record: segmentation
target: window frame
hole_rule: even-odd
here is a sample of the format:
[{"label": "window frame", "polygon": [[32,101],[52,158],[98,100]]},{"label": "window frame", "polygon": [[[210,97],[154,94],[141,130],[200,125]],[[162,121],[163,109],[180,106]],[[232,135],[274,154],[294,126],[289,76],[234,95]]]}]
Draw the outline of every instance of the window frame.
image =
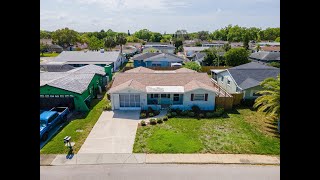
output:
[{"label": "window frame", "polygon": [[[205,94],[194,94],[193,97],[193,101],[205,101]],[[203,96],[203,99],[196,99],[196,96],[200,97],[198,96]]]}]

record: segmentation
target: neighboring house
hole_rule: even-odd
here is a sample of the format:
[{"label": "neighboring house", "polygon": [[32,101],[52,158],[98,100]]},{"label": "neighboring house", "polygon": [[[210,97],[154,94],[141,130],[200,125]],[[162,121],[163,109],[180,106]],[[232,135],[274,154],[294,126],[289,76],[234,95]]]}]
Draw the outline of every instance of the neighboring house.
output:
[{"label": "neighboring house", "polygon": [[265,46],[280,46],[280,42],[258,42],[260,43],[256,43],[260,45],[260,47]]},{"label": "neighboring house", "polygon": [[198,53],[205,50],[209,48],[210,47],[188,47],[184,46],[183,49],[184,47],[184,53],[186,57],[187,58],[191,60],[195,55],[195,53]]},{"label": "neighboring house", "polygon": [[202,47],[223,47],[224,45],[228,43],[228,41],[221,41],[217,40],[215,41],[207,42],[203,42],[202,45]]},{"label": "neighboring house", "polygon": [[197,62],[201,67],[203,65],[203,61],[206,55],[206,53],[202,52],[196,52],[198,53],[194,53],[191,57],[190,60],[193,61]]},{"label": "neighboring house", "polygon": [[280,46],[262,46],[264,47],[260,47],[260,51],[273,52],[280,52]]},{"label": "neighboring house", "polygon": [[40,71],[49,72],[65,72],[71,70],[76,68],[72,66],[67,64],[40,64]]},{"label": "neighboring house", "polygon": [[252,53],[249,57],[250,60],[255,61],[262,62],[262,63],[279,62],[280,64],[280,52],[272,52],[264,51],[260,51],[258,52]]},{"label": "neighboring house", "polygon": [[125,62],[126,58],[122,55],[121,55],[119,51],[106,51],[102,50],[100,51],[64,51],[56,57],[55,58],[53,62],[54,63],[68,64],[75,67],[80,67],[85,65],[92,64],[102,66],[110,65],[113,67],[113,71],[117,71],[121,65]]},{"label": "neighboring house", "polygon": [[236,48],[243,47],[243,42],[231,42],[230,44],[231,48]]},{"label": "neighboring house", "polygon": [[146,67],[171,67],[171,64],[174,63],[183,63],[184,61],[184,59],[173,54],[169,53],[144,53],[135,56],[131,59],[134,61],[134,67],[141,67],[139,66]]},{"label": "neighboring house", "polygon": [[219,85],[223,88],[229,93],[244,93],[244,99],[254,99],[260,96],[256,92],[262,89],[260,83],[267,78],[272,77],[276,78],[280,74],[280,69],[275,67],[267,66],[257,62],[252,62],[234,67],[224,70],[212,70],[212,78],[217,81]]},{"label": "neighboring house", "polygon": [[73,110],[80,111],[89,111],[91,99],[95,98],[104,90],[108,82],[106,71],[110,71],[109,70],[99,66],[93,65],[88,65],[65,72],[40,72],[40,109],[49,109],[53,107],[60,106],[67,106]]},{"label": "neighboring house", "polygon": [[172,71],[158,71],[142,67],[138,67],[118,74],[115,78],[111,87],[108,92],[110,95],[112,107],[113,110],[133,110],[148,109],[149,106],[154,109],[167,108],[171,106],[173,108],[178,108],[184,110],[190,110],[193,105],[197,105],[202,110],[214,110],[215,106],[215,98],[218,91],[206,73],[199,73],[190,69],[182,68]]},{"label": "neighboring house", "polygon": [[52,45],[53,43],[52,44],[52,39],[40,39],[40,45],[41,43],[47,45]]},{"label": "neighboring house", "polygon": [[183,41],[183,45],[188,47],[193,46],[197,45],[195,44],[201,42],[201,40],[199,39],[194,39],[192,40],[187,40]]},{"label": "neighboring house", "polygon": [[75,46],[75,48],[86,49],[88,48],[88,44],[86,43],[81,43],[77,42]]},{"label": "neighboring house", "polygon": [[157,44],[153,43],[151,44],[147,44],[143,46],[143,53],[150,52],[154,52],[169,53],[174,54],[175,47],[173,45],[167,44]]},{"label": "neighboring house", "polygon": [[64,50],[63,49],[61,46],[55,44],[53,44],[49,46],[49,51],[54,52],[60,53]]}]

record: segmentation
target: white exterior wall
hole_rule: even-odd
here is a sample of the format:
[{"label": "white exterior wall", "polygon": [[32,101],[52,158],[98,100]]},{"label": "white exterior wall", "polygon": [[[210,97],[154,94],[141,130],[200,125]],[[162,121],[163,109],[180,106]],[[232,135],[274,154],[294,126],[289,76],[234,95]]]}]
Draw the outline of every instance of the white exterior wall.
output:
[{"label": "white exterior wall", "polygon": [[[223,71],[225,72],[218,73],[217,76],[217,81],[219,85],[229,93],[234,93],[238,92],[235,90],[237,90],[237,86],[232,77],[228,71]],[[230,80],[230,85],[227,84],[228,77]],[[224,76],[223,81],[221,80],[222,78],[220,77]]]},{"label": "white exterior wall", "polygon": [[[215,93],[211,91],[209,91],[202,89],[196,89],[196,90],[188,92],[185,92],[183,98],[183,108],[186,110],[190,110],[193,105],[197,105],[201,110],[214,110],[215,106]],[[208,95],[208,101],[191,101],[191,94],[205,94],[207,93]]]}]

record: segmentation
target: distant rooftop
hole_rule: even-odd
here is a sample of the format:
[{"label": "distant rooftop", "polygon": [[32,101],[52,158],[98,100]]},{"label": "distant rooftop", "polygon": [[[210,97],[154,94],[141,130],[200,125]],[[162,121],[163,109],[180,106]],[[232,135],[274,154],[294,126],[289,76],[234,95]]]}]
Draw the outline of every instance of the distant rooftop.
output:
[{"label": "distant rooftop", "polygon": [[93,62],[96,64],[100,64],[98,63],[105,64],[109,64],[113,62],[116,62],[119,56],[120,56],[120,52],[118,51],[104,51],[103,53],[99,51],[63,51],[63,52],[58,55],[60,56],[55,57],[55,62],[68,62],[68,64],[71,64],[72,62],[81,63],[79,62],[88,63]]}]

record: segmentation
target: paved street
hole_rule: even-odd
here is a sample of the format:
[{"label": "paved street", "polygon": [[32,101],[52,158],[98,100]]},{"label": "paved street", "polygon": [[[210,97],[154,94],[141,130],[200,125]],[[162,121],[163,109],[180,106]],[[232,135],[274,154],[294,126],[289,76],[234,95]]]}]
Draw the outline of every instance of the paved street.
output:
[{"label": "paved street", "polygon": [[139,111],[104,111],[95,125],[87,138],[78,153],[78,154],[87,153],[132,153],[134,141],[138,123],[139,123]]},{"label": "paved street", "polygon": [[111,165],[83,165],[61,166],[40,166],[40,179],[45,180],[54,180],[58,179],[61,180],[66,179],[70,180],[74,179],[79,180],[94,180],[98,179],[119,180],[119,179],[123,180],[127,179],[134,180],[144,180],[148,179],[157,180],[172,180],[183,179],[194,180],[192,179],[201,180],[213,180],[217,179],[230,180],[234,179],[239,180],[276,180],[280,179],[280,166],[259,166],[237,165],[187,165],[183,164],[179,165],[175,164],[113,164]]}]

